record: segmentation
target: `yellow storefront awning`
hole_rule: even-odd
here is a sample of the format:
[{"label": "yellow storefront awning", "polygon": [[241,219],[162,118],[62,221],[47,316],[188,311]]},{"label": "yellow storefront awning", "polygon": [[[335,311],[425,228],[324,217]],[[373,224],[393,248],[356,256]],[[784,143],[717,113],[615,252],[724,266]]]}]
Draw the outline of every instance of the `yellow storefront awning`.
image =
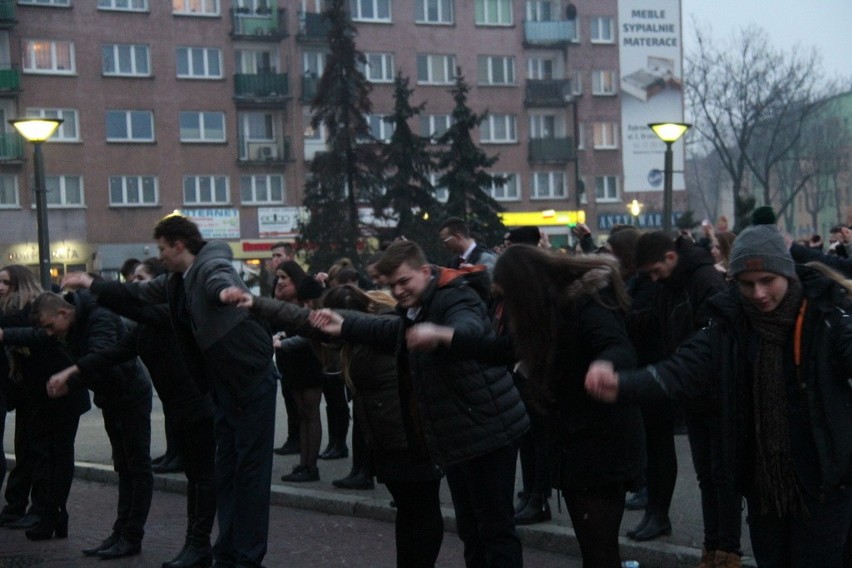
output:
[{"label": "yellow storefront awning", "polygon": [[581,210],[567,210],[563,211],[549,210],[543,211],[519,212],[503,212],[499,214],[504,225],[511,227],[524,226],[547,226],[558,225],[562,226],[571,225],[575,225],[578,223],[585,223],[585,211]]}]

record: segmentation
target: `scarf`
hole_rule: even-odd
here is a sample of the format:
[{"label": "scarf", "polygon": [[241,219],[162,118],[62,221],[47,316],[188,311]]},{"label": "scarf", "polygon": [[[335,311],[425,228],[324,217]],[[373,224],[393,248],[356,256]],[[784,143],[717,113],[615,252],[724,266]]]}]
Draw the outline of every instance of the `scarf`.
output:
[{"label": "scarf", "polygon": [[754,435],[756,450],[754,479],[763,514],[773,512],[783,517],[805,513],[805,507],[792,462],[787,411],[787,394],[784,374],[785,348],[796,321],[803,295],[801,283],[796,279],[790,279],[787,295],[773,312],[761,312],[749,300],[742,299],[747,317],[760,337],[753,372],[753,393]]}]

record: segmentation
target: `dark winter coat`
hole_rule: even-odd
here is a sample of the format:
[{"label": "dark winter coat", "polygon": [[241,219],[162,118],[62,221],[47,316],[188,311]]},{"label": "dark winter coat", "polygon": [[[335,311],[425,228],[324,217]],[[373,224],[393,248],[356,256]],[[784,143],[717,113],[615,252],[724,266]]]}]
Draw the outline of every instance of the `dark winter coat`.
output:
[{"label": "dark winter coat", "polygon": [[[852,481],[852,358],[852,320],[849,309],[852,305],[839,285],[811,268],[799,266],[798,271],[808,303],[803,322],[802,337],[802,366],[797,376],[793,362],[793,336],[789,342],[789,361],[785,361],[789,415],[794,415],[798,409],[804,409],[804,422],[809,423],[810,433],[796,429],[800,422],[791,422],[791,442],[794,467],[804,488],[816,496]],[[754,440],[751,350],[755,342],[753,332],[744,311],[739,290],[732,288],[710,300],[711,323],[677,351],[673,358],[639,370],[620,374],[620,399],[641,400],[663,395],[679,399],[712,399],[718,415],[717,429],[713,434],[719,437],[721,470],[735,476],[741,492],[747,492],[752,487]]]},{"label": "dark winter coat", "polygon": [[510,375],[504,365],[493,366],[481,363],[471,358],[455,355],[444,347],[432,352],[408,352],[404,332],[413,324],[428,322],[452,327],[464,335],[478,338],[487,334],[491,328],[484,302],[466,282],[467,276],[460,272],[433,267],[433,279],[421,297],[420,310],[415,320],[407,319],[404,309],[399,311],[400,318],[347,315],[343,324],[342,338],[348,341],[368,344],[380,349],[396,353],[402,404],[416,403],[414,410],[415,428],[421,429],[431,456],[441,466],[459,463],[501,448],[519,438],[529,428],[529,419]]}]

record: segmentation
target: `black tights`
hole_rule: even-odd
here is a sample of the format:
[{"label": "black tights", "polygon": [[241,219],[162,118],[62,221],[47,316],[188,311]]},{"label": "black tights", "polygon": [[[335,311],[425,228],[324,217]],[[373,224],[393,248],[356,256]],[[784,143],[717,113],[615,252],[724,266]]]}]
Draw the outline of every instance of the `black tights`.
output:
[{"label": "black tights", "polygon": [[573,489],[563,490],[566,504],[581,551],[584,568],[620,568],[621,564],[618,542],[619,530],[623,515],[625,491],[622,484],[617,484],[588,489]]}]

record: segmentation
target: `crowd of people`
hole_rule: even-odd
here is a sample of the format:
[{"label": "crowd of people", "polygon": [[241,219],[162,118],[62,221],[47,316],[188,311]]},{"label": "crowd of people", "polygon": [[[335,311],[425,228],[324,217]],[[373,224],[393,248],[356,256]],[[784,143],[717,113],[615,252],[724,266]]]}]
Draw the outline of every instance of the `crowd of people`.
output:
[{"label": "crowd of people", "polygon": [[[352,458],[351,473],[332,482],[336,488],[367,490],[382,482],[394,498],[397,566],[432,568],[442,545],[444,526],[438,491],[446,479],[468,567],[521,567],[524,555],[516,526],[550,521],[552,488],[564,499],[586,568],[620,568],[619,536],[625,507],[646,510],[640,522],[625,533],[635,541],[654,540],[678,530],[669,515],[678,467],[674,435],[685,424],[701,500],[704,535],[700,568],[741,566],[743,500],[754,557],[759,567],[824,568],[852,566],[852,382],[852,254],[852,229],[832,229],[828,251],[817,237],[793,243],[763,210],[756,211],[752,225],[736,235],[723,223],[704,223],[696,236],[618,226],[599,247],[584,224],[573,228],[577,251],[552,250],[537,227],[515,227],[495,249],[482,245],[461,218],[446,219],[436,235],[453,259],[436,265],[419,244],[400,237],[362,263],[342,258],[324,272],[308,274],[289,243],[271,246],[269,296],[252,295],[236,272],[227,243],[204,240],[196,224],[178,214],[164,217],[153,230],[160,257],[125,263],[123,283],[84,273],[68,273],[57,291],[43,291],[29,268],[14,264],[0,270],[0,412],[15,410],[15,466],[8,474],[0,523],[35,540],[67,537],[70,522],[65,505],[73,485],[75,431],[91,400],[101,409],[119,482],[116,518],[103,541],[81,553],[105,559],[135,555],[141,550],[156,472],[184,472],[188,482],[185,544],[163,568],[262,566],[267,544],[273,455],[298,455],[298,463],[281,481],[299,484],[320,480],[320,460]],[[152,388],[163,402],[168,450],[153,465],[150,457]],[[275,409],[279,384],[287,415],[285,443],[274,448]],[[322,450],[321,400],[326,400],[327,446]],[[515,470],[519,458],[523,490],[515,496]]]}]

